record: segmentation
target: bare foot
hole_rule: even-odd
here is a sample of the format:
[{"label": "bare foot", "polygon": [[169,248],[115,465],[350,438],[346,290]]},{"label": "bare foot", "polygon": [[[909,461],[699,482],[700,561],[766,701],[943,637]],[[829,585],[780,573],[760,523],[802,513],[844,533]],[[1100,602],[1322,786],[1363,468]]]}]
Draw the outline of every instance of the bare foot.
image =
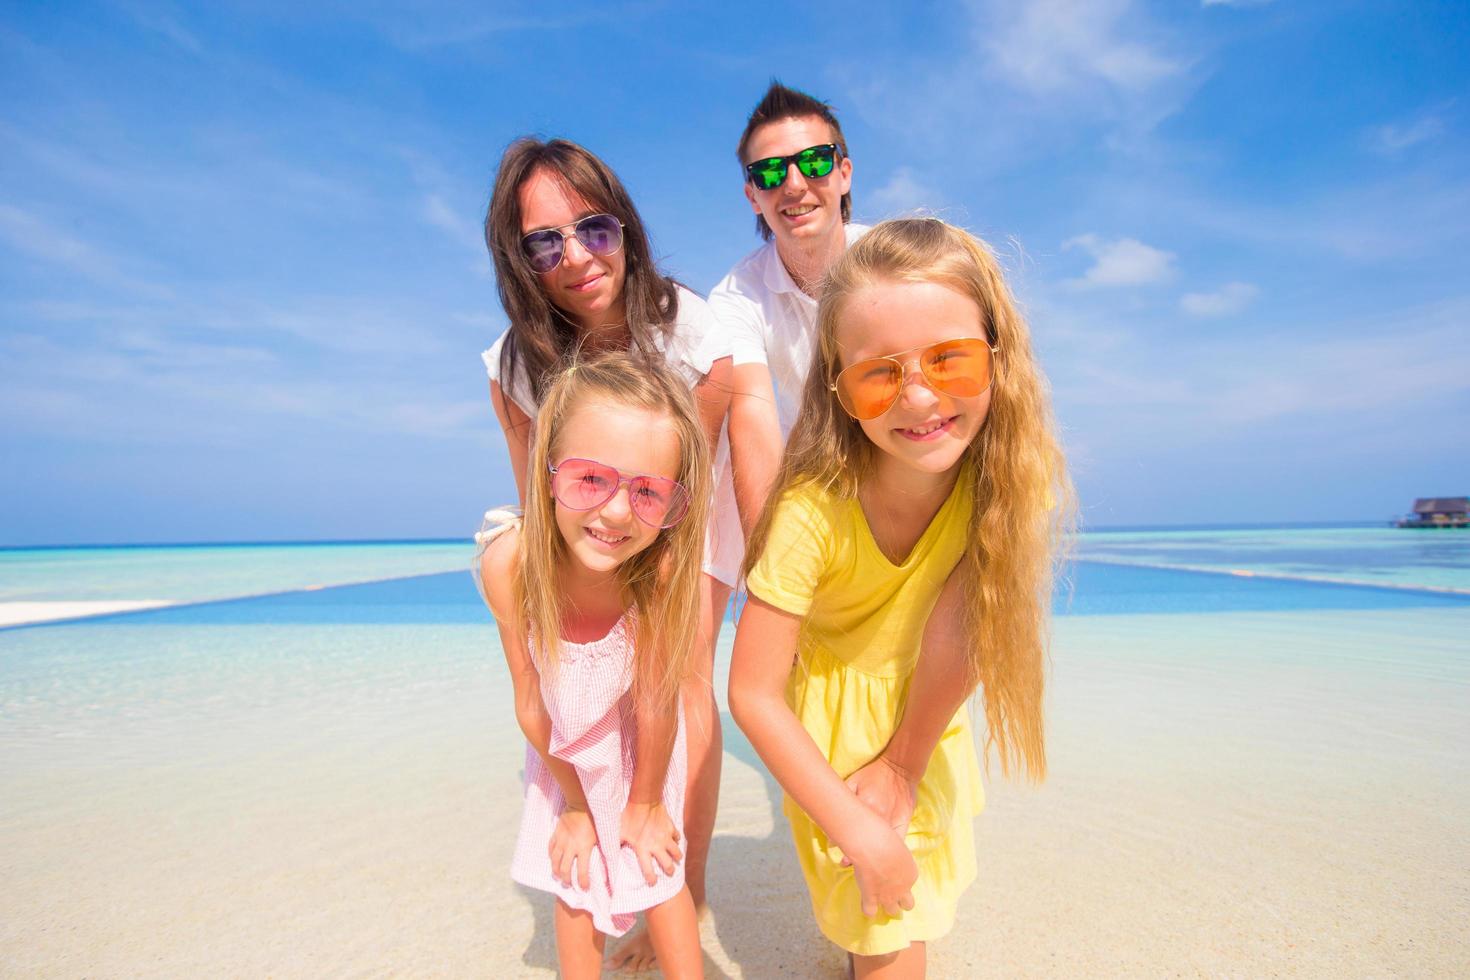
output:
[{"label": "bare foot", "polygon": [[653,945],[645,924],[640,924],[611,952],[607,964],[608,968],[615,971],[640,973],[650,971],[655,967],[656,961]]}]

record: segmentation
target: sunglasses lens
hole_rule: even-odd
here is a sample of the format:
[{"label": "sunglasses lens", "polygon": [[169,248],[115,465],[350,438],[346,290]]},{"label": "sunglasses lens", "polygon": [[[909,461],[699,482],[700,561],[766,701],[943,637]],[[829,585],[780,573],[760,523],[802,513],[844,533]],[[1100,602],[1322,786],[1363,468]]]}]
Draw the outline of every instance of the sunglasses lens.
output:
[{"label": "sunglasses lens", "polygon": [[532,270],[537,273],[546,273],[557,267],[562,259],[563,251],[563,239],[560,233],[554,230],[543,230],[530,233],[523,237],[522,242],[523,251]]},{"label": "sunglasses lens", "polygon": [[836,385],[839,400],[846,412],[858,420],[869,420],[879,417],[889,409],[897,398],[902,384],[902,369],[895,361],[885,358],[873,358],[850,365],[839,374]]},{"label": "sunglasses lens", "polygon": [[774,189],[784,183],[787,173],[787,162],[782,158],[773,158],[765,160],[757,161],[749,165],[747,169],[753,182],[761,189],[766,190]]},{"label": "sunglasses lens", "polygon": [[616,491],[619,481],[618,472],[612,468],[591,460],[567,459],[558,466],[553,476],[552,489],[554,498],[567,508],[574,510],[589,510],[608,500]]},{"label": "sunglasses lens", "polygon": [[576,238],[588,252],[598,255],[608,255],[617,251],[622,245],[622,227],[612,215],[601,214],[587,217],[578,222],[575,229]]},{"label": "sunglasses lens", "polygon": [[653,527],[668,528],[680,522],[687,512],[689,500],[687,492],[682,485],[675,481],[657,477],[640,477],[630,482],[629,490],[631,505],[634,512],[643,522]]},{"label": "sunglasses lens", "polygon": [[937,389],[959,397],[973,397],[980,394],[989,386],[991,378],[991,351],[984,342],[974,339],[960,339],[935,345],[922,352],[920,363],[923,374]]},{"label": "sunglasses lens", "polygon": [[818,178],[827,176],[832,170],[835,162],[835,149],[831,146],[809,148],[798,154],[797,165],[801,173],[808,178]]}]

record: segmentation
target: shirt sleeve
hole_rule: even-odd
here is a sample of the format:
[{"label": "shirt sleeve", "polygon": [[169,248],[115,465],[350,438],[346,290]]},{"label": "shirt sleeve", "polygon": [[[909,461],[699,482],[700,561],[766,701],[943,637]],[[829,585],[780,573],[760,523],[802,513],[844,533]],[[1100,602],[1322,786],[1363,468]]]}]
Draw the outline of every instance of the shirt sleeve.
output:
[{"label": "shirt sleeve", "polygon": [[708,306],[720,323],[734,365],[750,363],[767,364],[766,344],[767,322],[759,302],[743,289],[736,274],[732,272],[716,286],[709,296]]},{"label": "shirt sleeve", "polygon": [[707,302],[696,293],[681,287],[678,291],[678,311],[672,335],[666,343],[666,359],[670,366],[681,373],[692,387],[709,372],[715,360],[729,355],[727,336],[720,322],[716,319]]},{"label": "shirt sleeve", "polygon": [[820,581],[830,564],[829,544],[834,540],[834,529],[831,511],[809,493],[787,494],[777,506],[763,551],[747,578],[747,589],[750,594],[788,613],[804,617],[809,612]]},{"label": "shirt sleeve", "polygon": [[508,385],[501,375],[501,353],[509,334],[508,329],[486,350],[481,353],[481,359],[490,380],[499,384],[503,393],[529,417],[535,418],[537,408],[523,365],[518,365],[515,376]]},{"label": "shirt sleeve", "polygon": [[488,377],[492,381],[499,382],[500,374],[500,357],[506,335],[502,334],[490,347],[482,352],[480,356]]}]

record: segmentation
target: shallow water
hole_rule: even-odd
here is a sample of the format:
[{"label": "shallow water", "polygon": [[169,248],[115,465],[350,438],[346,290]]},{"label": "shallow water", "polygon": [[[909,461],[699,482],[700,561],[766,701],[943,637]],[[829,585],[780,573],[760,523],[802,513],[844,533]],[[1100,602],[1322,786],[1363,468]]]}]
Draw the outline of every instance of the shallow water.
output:
[{"label": "shallow water", "polygon": [[[465,572],[456,572],[0,631],[0,963],[17,975],[423,973],[472,976],[552,976],[555,969],[548,902],[508,883],[522,751],[495,632]],[[1051,779],[1039,790],[991,780],[989,809],[979,820],[982,878],[965,896],[956,933],[932,946],[933,976],[1244,974],[1460,975],[1470,960],[1463,923],[1470,914],[1470,849],[1459,825],[1469,803],[1470,596],[1080,562],[1058,598],[1050,706]],[[710,976],[841,975],[842,961],[815,933],[779,811],[779,792],[727,716],[721,814],[709,871],[717,915],[703,927]],[[356,576],[364,551],[314,566]],[[732,633],[726,625],[716,674],[721,704]],[[463,567],[466,545],[419,557]],[[150,582],[181,581],[153,554]],[[380,570],[410,554],[387,548]],[[262,561],[242,581],[260,585]],[[233,549],[217,557],[239,571]]]},{"label": "shallow water", "polygon": [[1076,553],[1080,558],[1228,571],[1239,571],[1407,586],[1470,590],[1470,530],[1415,530],[1391,528],[1309,528],[1260,530],[1093,531],[1080,536]]}]

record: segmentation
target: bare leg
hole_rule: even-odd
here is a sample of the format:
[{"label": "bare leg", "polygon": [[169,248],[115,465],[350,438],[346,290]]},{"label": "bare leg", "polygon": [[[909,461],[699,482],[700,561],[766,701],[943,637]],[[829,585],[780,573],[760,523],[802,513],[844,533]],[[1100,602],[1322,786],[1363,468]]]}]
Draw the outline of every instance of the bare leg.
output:
[{"label": "bare leg", "polygon": [[854,955],[852,958],[856,980],[922,980],[926,972],[926,944],[922,942],[913,942],[905,949],[898,952],[879,956],[868,956]]},{"label": "bare leg", "polygon": [[[684,821],[685,878],[697,915],[707,906],[706,883],[707,861],[716,817],[722,760],[721,724],[713,689],[714,652],[732,589],[706,574],[701,579],[701,633],[692,675],[684,684],[681,695],[686,721],[686,741],[688,758]],[[656,951],[646,928],[638,928],[614,949],[609,962],[612,969],[636,972],[653,969]]]},{"label": "bare leg", "polygon": [[665,977],[678,980],[703,978],[703,960],[696,911],[687,885],[679,894],[646,912],[647,925],[659,966]]},{"label": "bare leg", "polygon": [[601,973],[605,938],[593,925],[592,916],[587,911],[573,909],[557,898],[555,909],[554,924],[560,975],[568,980],[599,977]]}]

